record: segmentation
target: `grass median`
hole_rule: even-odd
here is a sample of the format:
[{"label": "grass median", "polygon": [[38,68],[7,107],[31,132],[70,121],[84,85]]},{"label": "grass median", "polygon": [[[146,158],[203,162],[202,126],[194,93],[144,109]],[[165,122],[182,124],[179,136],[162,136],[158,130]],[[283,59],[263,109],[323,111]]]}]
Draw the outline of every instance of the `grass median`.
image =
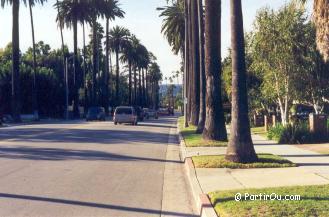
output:
[{"label": "grass median", "polygon": [[270,154],[258,154],[259,161],[258,161],[254,163],[236,163],[228,161],[225,159],[225,155],[216,155],[196,156],[192,157],[193,162],[195,167],[198,168],[223,168],[240,169],[261,168],[276,168],[295,167],[296,165],[290,161],[283,158],[282,157]]},{"label": "grass median", "polygon": [[184,127],[184,117],[180,117],[178,120],[179,129],[181,133],[184,138],[186,146],[189,147],[227,147],[227,142],[215,141],[209,140],[205,140],[202,138],[202,134],[196,134],[196,126],[190,126],[187,128]]},{"label": "grass median", "polygon": [[[248,189],[229,191],[223,191],[213,192],[209,194],[212,203],[218,215],[222,217],[246,217],[250,216],[273,217],[302,217],[306,216],[327,217],[329,216],[329,185],[322,185],[318,186],[308,186],[288,187],[253,189]],[[241,201],[236,201],[234,196],[238,193],[242,195]],[[255,195],[262,195],[263,200],[250,200],[255,199]],[[290,200],[295,198],[300,194],[300,200]],[[266,201],[265,199],[265,195],[272,195],[270,200],[269,196]],[[271,199],[276,198],[276,200],[271,200]],[[278,200],[281,197],[281,200]]]}]

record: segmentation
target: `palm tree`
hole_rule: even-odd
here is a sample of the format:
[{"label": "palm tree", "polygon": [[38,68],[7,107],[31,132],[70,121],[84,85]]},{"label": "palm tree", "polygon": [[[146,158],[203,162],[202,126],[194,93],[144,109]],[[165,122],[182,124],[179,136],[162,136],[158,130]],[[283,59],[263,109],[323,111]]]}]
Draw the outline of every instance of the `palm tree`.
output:
[{"label": "palm tree", "polygon": [[189,126],[189,106],[187,100],[188,96],[189,84],[189,54],[188,56],[189,50],[189,42],[188,38],[189,34],[189,18],[188,14],[189,4],[189,0],[184,0],[184,14],[185,18],[184,21],[185,29],[184,27],[185,32],[184,37],[185,37],[184,48],[184,83],[184,95],[183,93],[184,101],[184,126],[187,127]]},{"label": "palm tree", "polygon": [[128,98],[129,105],[132,105],[132,65],[134,61],[135,54],[135,50],[132,42],[132,38],[136,38],[133,40],[137,40],[137,39],[133,34],[130,39],[127,42],[122,51],[121,61],[124,62],[126,62],[128,65],[129,74],[128,83],[129,88],[128,93]]},{"label": "palm tree", "polygon": [[205,55],[204,46],[205,42],[204,33],[204,13],[202,0],[197,0],[198,8],[198,12],[199,32],[199,37],[200,41],[199,46],[200,76],[200,107],[199,120],[196,132],[197,133],[202,134],[205,126],[206,112],[206,86],[205,65]]},{"label": "palm tree", "polygon": [[[83,50],[82,48],[83,56],[83,77],[82,82],[83,80],[84,98],[84,110],[86,113],[88,106],[88,92],[86,82],[87,71],[86,60],[86,43],[85,24],[87,23],[91,23],[92,21],[92,16],[91,18],[92,12],[89,6],[90,5],[84,5],[86,6],[82,8],[85,10],[81,10],[80,16],[78,17],[78,21],[81,23],[83,31]],[[86,1],[85,3],[87,3]]]},{"label": "palm tree", "polygon": [[[12,6],[12,19],[13,23],[12,34],[12,97],[11,101],[12,105],[12,115],[15,122],[19,122],[21,121],[20,116],[21,105],[20,100],[20,87],[19,81],[20,67],[20,56],[19,33],[19,12],[20,4],[21,2],[25,4],[26,6],[27,0],[1,0],[1,7],[3,7],[7,4],[13,5]],[[44,2],[41,0],[29,0],[29,5],[34,5],[35,3]]]},{"label": "palm tree", "polygon": [[[32,8],[37,1],[31,0],[29,0],[28,5],[29,3],[29,8],[31,24],[32,36],[32,40],[33,46],[32,44],[33,52],[33,79],[32,98],[32,105],[34,113],[34,118],[37,119],[39,118],[38,111],[37,92],[36,74],[37,74],[36,52],[35,43],[35,35],[34,28],[33,13]],[[46,0],[39,0],[38,4],[39,3],[43,4]]]},{"label": "palm tree", "polygon": [[206,116],[205,127],[203,133],[203,138],[207,140],[214,140],[227,141],[227,134],[225,126],[224,116],[222,103],[221,92],[221,42],[220,38],[221,34],[221,0],[205,0],[205,46],[206,78],[207,91],[206,94]]},{"label": "palm tree", "polygon": [[104,13],[106,20],[106,36],[105,47],[106,57],[105,64],[106,62],[105,73],[105,83],[106,87],[105,91],[106,105],[106,111],[108,114],[109,102],[109,77],[110,73],[109,60],[110,49],[109,42],[109,21],[115,20],[116,17],[123,18],[125,12],[120,8],[117,0],[106,0],[104,9]]},{"label": "palm tree", "polygon": [[160,17],[164,17],[163,23],[161,31],[165,36],[174,53],[178,55],[179,52],[184,53],[185,30],[185,19],[184,2],[182,1],[175,1],[171,6],[161,7],[157,8],[157,10],[161,11]]},{"label": "palm tree", "polygon": [[[62,21],[59,21],[59,25],[58,25],[60,29],[61,41],[62,54],[63,60],[62,59],[63,70],[63,74],[65,71],[65,48],[64,43],[63,30],[62,26],[63,28],[63,24]],[[57,15],[58,17],[60,12],[58,6],[57,8]],[[59,3],[59,1],[57,0],[56,1],[57,6]],[[64,75],[63,78],[65,77]]]},{"label": "palm tree", "polygon": [[[316,39],[317,37],[317,45],[320,52],[323,56],[326,61],[328,61],[329,59],[329,39],[328,35],[329,33],[329,24],[328,26],[329,20],[329,1],[325,0],[314,0],[313,11],[314,22],[317,30]],[[308,1],[306,0],[296,0],[304,4]]]},{"label": "palm tree", "polygon": [[227,150],[226,159],[230,161],[243,163],[250,162],[254,162],[258,160],[251,137],[250,126],[248,114],[248,100],[246,82],[245,46],[244,39],[242,7],[241,0],[231,0],[231,27],[232,59],[232,112],[231,131],[230,138]]},{"label": "palm tree", "polygon": [[191,54],[192,64],[192,68],[191,81],[192,79],[191,92],[191,124],[196,125],[198,125],[199,120],[200,106],[200,61],[199,42],[200,44],[199,35],[199,29],[198,12],[198,8],[197,1],[195,0],[196,1],[191,1],[191,9],[190,13],[191,19],[191,32],[192,42],[191,47],[192,52]]},{"label": "palm tree", "polygon": [[149,53],[147,49],[144,45],[140,44],[138,47],[137,51],[138,61],[139,67],[141,70],[140,87],[140,104],[141,106],[145,106],[146,99],[145,88],[145,77],[144,70],[147,70],[148,66],[150,62],[150,58]]},{"label": "palm tree", "polygon": [[78,82],[80,77],[78,70],[78,64],[79,66],[78,57],[78,41],[77,36],[78,26],[78,22],[86,19],[86,14],[90,14],[90,8],[87,1],[71,0],[65,0],[56,3],[54,7],[57,7],[59,12],[57,16],[57,20],[61,26],[65,24],[67,28],[73,28],[73,41],[74,47],[73,64],[74,86],[74,94],[73,92],[74,98],[73,103],[74,113],[74,117],[79,117],[79,86]]},{"label": "palm tree", "polygon": [[162,79],[162,76],[159,65],[155,62],[152,62],[150,65],[149,69],[150,81],[151,85],[152,101],[153,109],[157,109],[157,108],[159,104],[159,98],[158,100],[159,94],[159,83]]},{"label": "palm tree", "polygon": [[119,68],[120,70],[119,63],[119,54],[123,49],[127,43],[127,39],[130,35],[130,31],[127,29],[123,27],[115,26],[114,28],[110,30],[109,35],[109,47],[115,52],[116,60],[116,88],[115,101],[116,105],[119,105],[120,104],[119,99]]}]

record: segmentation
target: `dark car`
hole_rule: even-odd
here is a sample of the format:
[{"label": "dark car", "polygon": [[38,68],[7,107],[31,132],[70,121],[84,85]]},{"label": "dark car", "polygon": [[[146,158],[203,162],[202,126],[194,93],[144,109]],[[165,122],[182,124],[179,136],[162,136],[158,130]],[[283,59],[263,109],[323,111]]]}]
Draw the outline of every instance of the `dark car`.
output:
[{"label": "dark car", "polygon": [[92,107],[88,109],[88,112],[86,116],[86,120],[89,121],[97,120],[101,121],[105,121],[106,117],[105,119],[105,109],[102,107]]},{"label": "dark car", "polygon": [[158,113],[157,111],[152,109],[145,108],[143,109],[144,111],[144,115],[146,119],[152,118],[157,119],[158,119]]},{"label": "dark car", "polygon": [[137,106],[138,107],[134,107],[135,110],[137,114],[138,120],[139,121],[144,121],[144,120],[145,115],[143,109],[142,108]]}]

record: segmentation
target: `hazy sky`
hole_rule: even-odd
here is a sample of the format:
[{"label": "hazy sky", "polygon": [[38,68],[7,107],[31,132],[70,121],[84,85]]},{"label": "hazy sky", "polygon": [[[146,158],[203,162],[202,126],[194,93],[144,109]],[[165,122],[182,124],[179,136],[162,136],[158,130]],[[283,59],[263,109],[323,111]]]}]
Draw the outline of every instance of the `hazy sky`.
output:
[{"label": "hazy sky", "polygon": [[[109,25],[121,25],[126,27],[139,38],[146,47],[157,56],[159,65],[165,76],[170,76],[171,72],[179,69],[180,57],[173,55],[167,42],[160,32],[162,21],[156,8],[166,4],[166,0],[119,0],[123,10],[126,12],[125,18],[115,21]],[[43,7],[37,5],[34,10],[36,41],[42,40],[53,48],[60,48],[60,33],[55,22],[56,14],[56,10],[52,7],[57,0],[48,0]],[[252,26],[257,10],[266,6],[273,8],[278,8],[288,2],[288,0],[242,0],[243,5],[244,21],[245,31],[251,30]],[[32,45],[31,32],[28,8],[22,5],[20,12],[20,36],[21,50],[24,51]],[[11,12],[11,8],[7,5],[4,9],[0,7],[0,47],[3,47],[11,41],[11,29],[12,25]],[[222,48],[223,56],[227,55],[227,49],[230,45],[229,0],[222,0],[222,7],[223,12],[222,19],[223,27],[222,31],[223,35],[222,41],[223,45]],[[71,31],[65,29],[64,34],[64,39],[70,48],[72,48],[72,41],[73,35]],[[79,46],[82,46],[82,31],[79,27]],[[308,6],[310,12],[312,6],[310,2]]]}]

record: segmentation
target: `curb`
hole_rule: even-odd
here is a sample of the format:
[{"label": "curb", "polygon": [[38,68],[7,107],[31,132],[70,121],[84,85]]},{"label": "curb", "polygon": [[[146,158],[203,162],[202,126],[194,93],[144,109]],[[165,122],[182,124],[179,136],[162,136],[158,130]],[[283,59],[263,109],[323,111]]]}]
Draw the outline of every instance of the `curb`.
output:
[{"label": "curb", "polygon": [[185,174],[192,191],[192,193],[197,211],[200,213],[200,217],[218,217],[207,194],[206,194],[202,191],[201,187],[197,178],[196,172],[192,159],[188,157],[186,157],[187,155],[186,147],[184,138],[183,137],[180,132],[179,127],[177,122],[177,131],[179,139],[180,145],[180,153],[182,161],[184,162]]}]

